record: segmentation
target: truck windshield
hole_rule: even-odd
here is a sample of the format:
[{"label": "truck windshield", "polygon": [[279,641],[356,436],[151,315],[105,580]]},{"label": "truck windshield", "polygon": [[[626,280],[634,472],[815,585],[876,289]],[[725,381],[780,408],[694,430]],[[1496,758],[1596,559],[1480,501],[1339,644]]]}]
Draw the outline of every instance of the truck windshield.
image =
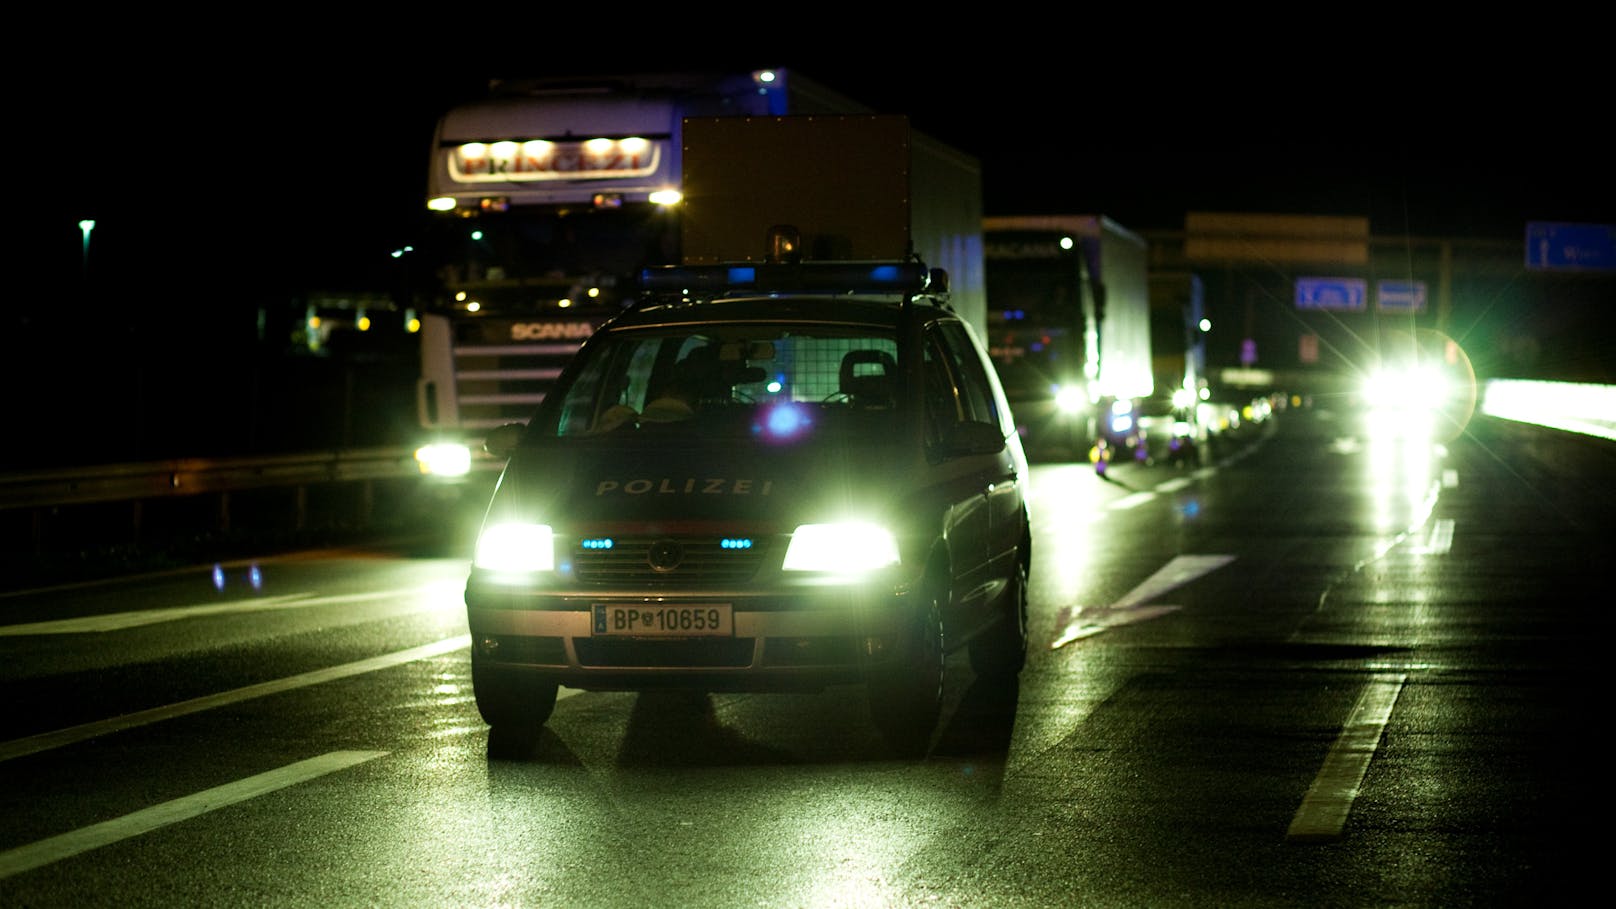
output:
[{"label": "truck windshield", "polygon": [[748,324],[732,326],[702,326],[619,331],[588,346],[568,385],[553,392],[533,422],[538,436],[581,438],[677,433],[721,438],[778,437],[822,431],[834,432],[861,421],[891,421],[902,395],[895,338],[890,335],[830,329],[820,326]]},{"label": "truck windshield", "polygon": [[561,304],[620,303],[632,297],[640,269],[678,263],[678,227],[675,218],[661,207],[643,203],[613,208],[516,208],[472,218],[448,217],[433,220],[423,254],[431,262],[432,297],[460,309],[475,301],[480,311],[518,314],[551,311]]}]

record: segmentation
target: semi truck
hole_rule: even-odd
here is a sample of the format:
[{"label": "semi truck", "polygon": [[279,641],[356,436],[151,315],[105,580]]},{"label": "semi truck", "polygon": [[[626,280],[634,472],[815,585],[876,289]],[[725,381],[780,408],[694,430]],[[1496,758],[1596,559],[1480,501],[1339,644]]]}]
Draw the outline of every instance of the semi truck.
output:
[{"label": "semi truck", "polygon": [[983,234],[986,291],[991,304],[987,314],[987,343],[1029,454],[1043,459],[1087,457],[1101,466],[1119,457],[1143,457],[1140,413],[1154,391],[1147,241],[1104,215],[1016,215],[984,217]]},{"label": "semi truck", "polygon": [[[424,476],[437,486],[482,486],[465,498],[477,501],[497,474],[499,464],[480,450],[488,429],[527,419],[585,338],[632,302],[642,269],[685,263],[684,180],[687,120],[874,114],[869,108],[793,71],[768,69],[735,73],[655,73],[508,81],[494,85],[487,97],[447,111],[438,123],[432,150],[427,203],[434,215],[431,235],[412,254],[434,281],[421,317],[421,369],[416,396],[422,439],[417,455]],[[983,324],[980,171],[975,159],[916,133],[913,206],[921,224],[957,222],[949,231],[916,233],[918,252],[954,275],[954,299]],[[841,179],[842,174],[795,174],[796,192],[813,195],[804,181]],[[954,179],[945,196],[927,188],[942,179]],[[731,179],[751,174],[754,161],[745,161]]]}]

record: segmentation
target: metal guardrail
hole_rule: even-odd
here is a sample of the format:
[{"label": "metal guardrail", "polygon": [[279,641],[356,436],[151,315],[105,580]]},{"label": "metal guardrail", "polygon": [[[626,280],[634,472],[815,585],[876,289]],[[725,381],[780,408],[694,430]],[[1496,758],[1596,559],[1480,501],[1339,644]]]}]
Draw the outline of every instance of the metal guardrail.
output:
[{"label": "metal guardrail", "polygon": [[[221,458],[193,458],[140,463],[100,465],[0,475],[0,510],[141,500],[276,487],[295,487],[370,480],[400,480],[419,475],[413,447],[382,447],[376,448],[280,455]],[[1492,379],[1483,390],[1477,411],[1502,418],[1533,423],[1616,440],[1616,386]]]},{"label": "metal guardrail", "polygon": [[0,474],[0,510],[152,499],[273,487],[306,486],[325,483],[404,478],[420,474],[412,448],[379,448],[281,455],[220,458],[194,458],[138,463],[102,465]]}]

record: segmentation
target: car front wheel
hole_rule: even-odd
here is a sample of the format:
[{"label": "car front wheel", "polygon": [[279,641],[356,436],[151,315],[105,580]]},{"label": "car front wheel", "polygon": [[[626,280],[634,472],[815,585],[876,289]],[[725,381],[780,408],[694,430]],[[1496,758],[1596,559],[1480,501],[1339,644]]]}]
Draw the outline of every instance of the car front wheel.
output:
[{"label": "car front wheel", "polygon": [[1004,678],[1018,674],[1025,665],[1027,650],[1028,577],[1026,563],[1018,559],[1017,567],[1001,597],[1001,613],[996,624],[969,642],[969,652],[972,669],[979,677]]},{"label": "car front wheel", "polygon": [[506,736],[536,736],[553,711],[558,693],[559,684],[541,677],[503,667],[490,666],[486,660],[478,656],[474,649],[472,656],[472,675],[474,695],[480,715],[491,728]]},{"label": "car front wheel", "polygon": [[877,727],[893,750],[903,757],[924,757],[941,713],[945,659],[940,598],[932,592],[913,620],[900,658],[874,675],[868,685],[869,711]]}]

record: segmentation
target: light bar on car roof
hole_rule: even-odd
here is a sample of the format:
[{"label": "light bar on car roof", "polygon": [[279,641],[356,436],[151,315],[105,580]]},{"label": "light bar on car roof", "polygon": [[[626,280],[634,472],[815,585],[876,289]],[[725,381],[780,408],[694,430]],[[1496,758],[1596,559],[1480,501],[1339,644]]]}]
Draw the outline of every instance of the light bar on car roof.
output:
[{"label": "light bar on car roof", "polygon": [[782,264],[748,263],[708,266],[671,266],[644,269],[641,273],[641,289],[648,292],[704,292],[727,291],[853,293],[920,293],[928,290],[933,273],[919,262],[817,262]]}]

